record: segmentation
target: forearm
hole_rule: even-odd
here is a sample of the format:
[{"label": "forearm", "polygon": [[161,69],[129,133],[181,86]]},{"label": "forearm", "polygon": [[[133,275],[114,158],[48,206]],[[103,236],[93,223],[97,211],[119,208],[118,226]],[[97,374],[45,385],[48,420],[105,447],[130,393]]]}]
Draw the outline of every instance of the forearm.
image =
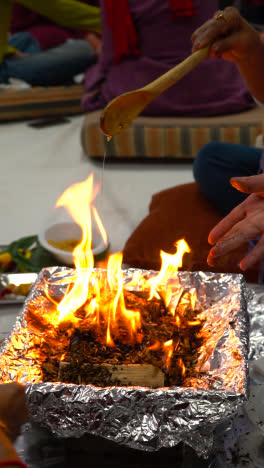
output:
[{"label": "forearm", "polygon": [[91,30],[92,31],[99,33],[101,32],[101,27],[100,8],[78,2],[77,0],[16,0],[22,5],[52,20],[56,23],[62,26],[67,27]]},{"label": "forearm", "polygon": [[264,45],[262,41],[259,41],[259,44],[257,44],[255,50],[250,53],[247,60],[244,60],[236,63],[252,95],[258,100],[262,103],[264,103]]}]

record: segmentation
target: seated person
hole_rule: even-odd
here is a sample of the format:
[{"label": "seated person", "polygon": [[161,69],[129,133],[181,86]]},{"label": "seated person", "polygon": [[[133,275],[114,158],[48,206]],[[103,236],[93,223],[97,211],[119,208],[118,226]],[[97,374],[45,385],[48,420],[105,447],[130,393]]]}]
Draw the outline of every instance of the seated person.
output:
[{"label": "seated person", "polygon": [[[13,2],[11,0],[0,6],[1,25],[0,34],[0,83],[8,83],[10,77],[20,79],[34,86],[45,86],[63,84],[70,82],[74,76],[85,71],[87,67],[96,62],[99,51],[98,37],[93,33],[101,33],[100,9],[92,5],[87,5],[76,0],[37,1],[27,0],[18,0],[18,3],[39,14],[52,20],[59,25],[80,29],[83,33],[83,38],[67,41],[60,45],[56,44],[55,37],[52,44],[53,31],[50,31],[49,40],[43,45],[39,40],[43,35],[43,30],[39,31],[40,36],[36,37],[30,31],[11,35],[7,44],[8,33],[10,29],[10,25]],[[58,46],[44,50],[49,46],[56,45]]]},{"label": "seated person", "polygon": [[[10,32],[12,36],[10,39],[14,39],[14,37],[23,38],[23,35],[29,35],[37,45],[37,51],[42,51],[59,46],[69,40],[89,38],[89,41],[93,40],[99,47],[101,43],[101,40],[99,35],[89,31],[63,27],[55,23],[46,17],[39,14],[27,8],[16,2],[14,2],[12,12],[10,28]],[[84,0],[77,0],[83,3],[85,3]],[[92,0],[88,2],[91,4]]]},{"label": "seated person", "polygon": [[[143,0],[139,2],[135,0],[101,0],[103,36],[103,43],[100,58],[96,65],[92,66],[87,74],[85,84],[86,92],[83,97],[82,102],[83,108],[87,111],[103,108],[111,100],[122,93],[142,87],[166,72],[187,57],[191,53],[190,37],[191,33],[218,9],[218,0],[198,0],[194,2],[183,0]],[[239,72],[233,63],[224,63],[208,58],[201,63],[197,68],[157,98],[143,111],[143,115],[158,116],[191,116],[195,117],[217,115],[239,112],[251,108],[255,105]]]},{"label": "seated person", "polygon": [[[194,174],[201,191],[218,209],[222,214],[227,215],[209,234],[209,243],[213,246],[209,254],[208,261],[209,265],[213,264],[217,258],[230,252],[248,241],[255,240],[253,248],[246,257],[241,260],[240,267],[245,270],[261,260],[264,254],[264,174],[257,175],[263,168],[263,153],[260,149],[243,146],[212,143],[201,149],[194,165]],[[264,103],[264,45],[256,31],[240,15],[237,9],[230,7],[217,14],[195,31],[192,37],[194,50],[213,43],[210,52],[210,56],[216,58],[222,58],[235,63],[246,82],[251,92],[259,102]]]}]

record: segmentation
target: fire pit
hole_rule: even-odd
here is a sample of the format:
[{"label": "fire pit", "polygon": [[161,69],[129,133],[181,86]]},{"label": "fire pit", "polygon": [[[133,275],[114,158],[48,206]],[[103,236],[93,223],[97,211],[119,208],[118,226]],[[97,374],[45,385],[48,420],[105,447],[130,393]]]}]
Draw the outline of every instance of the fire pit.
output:
[{"label": "fire pit", "polygon": [[[0,357],[0,382],[17,380],[26,384],[32,420],[46,427],[59,437],[79,437],[87,433],[99,435],[124,445],[143,450],[156,450],[162,447],[171,447],[183,440],[201,454],[207,453],[213,440],[213,430],[217,424],[232,415],[247,397],[247,373],[248,327],[244,281],[242,275],[178,272],[183,255],[190,250],[184,240],[177,242],[175,255],[161,252],[162,264],[160,273],[140,270],[122,270],[122,254],[116,254],[110,257],[107,270],[94,269],[91,247],[90,210],[83,217],[75,212],[75,218],[80,224],[83,218],[88,220],[83,226],[83,239],[74,251],[76,270],[65,268],[48,268],[41,272],[26,302],[13,334],[5,344]],[[81,188],[91,195],[92,189],[89,180],[62,195],[59,203],[75,199],[72,195]]]},{"label": "fire pit", "polygon": [[[181,440],[186,441],[201,454],[206,450],[212,436],[212,427],[235,412],[247,397],[247,319],[243,277],[236,275],[226,275],[207,273],[197,273],[179,272],[173,282],[177,287],[171,301],[179,301],[178,287],[187,291],[195,289],[203,312],[199,314],[201,321],[205,320],[200,331],[201,335],[207,336],[199,350],[196,365],[196,372],[184,379],[176,371],[176,378],[182,379],[182,385],[155,389],[144,387],[129,386],[97,387],[90,385],[76,385],[61,383],[43,383],[43,376],[48,372],[45,366],[52,362],[50,373],[54,372],[54,362],[58,362],[56,372],[59,372],[60,364],[64,360],[75,329],[68,326],[64,339],[58,340],[58,328],[54,320],[55,302],[65,297],[65,293],[72,285],[76,275],[74,270],[58,268],[44,269],[30,294],[13,334],[6,344],[0,360],[1,368],[1,382],[16,380],[27,383],[27,391],[32,420],[45,426],[61,437],[80,436],[88,432],[100,435],[132,447],[149,450],[176,445]],[[131,291],[134,278],[140,273],[145,279],[157,277],[157,273],[132,270],[124,271],[125,285]],[[93,277],[105,278],[105,271],[93,270]],[[81,376],[78,369],[77,379]],[[137,292],[140,287],[134,287]],[[87,356],[88,364],[91,359]]]}]

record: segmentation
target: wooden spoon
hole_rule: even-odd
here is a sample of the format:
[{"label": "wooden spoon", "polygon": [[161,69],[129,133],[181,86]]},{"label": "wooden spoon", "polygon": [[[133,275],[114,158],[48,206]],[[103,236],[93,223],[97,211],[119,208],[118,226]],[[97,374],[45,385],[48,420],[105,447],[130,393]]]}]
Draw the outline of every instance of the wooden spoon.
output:
[{"label": "wooden spoon", "polygon": [[210,46],[196,51],[179,64],[152,82],[140,89],[125,93],[114,99],[105,107],[100,119],[100,126],[103,133],[110,137],[119,134],[123,129],[127,128],[130,124],[143,110],[151,102],[159,95],[178,81],[198,65],[202,60],[208,56]]}]

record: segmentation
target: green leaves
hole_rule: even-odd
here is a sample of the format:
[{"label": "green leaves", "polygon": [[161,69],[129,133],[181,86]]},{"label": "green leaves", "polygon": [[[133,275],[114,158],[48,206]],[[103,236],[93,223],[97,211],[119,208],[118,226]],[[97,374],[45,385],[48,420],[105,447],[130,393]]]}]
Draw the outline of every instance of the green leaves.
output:
[{"label": "green leaves", "polygon": [[[42,268],[50,266],[61,266],[62,264],[54,257],[52,253],[45,249],[41,246],[38,240],[38,235],[24,237],[13,242],[6,248],[5,248],[3,252],[9,252],[12,257],[12,270],[18,271],[25,272],[39,272]],[[95,262],[102,260],[107,256],[109,249],[109,245],[104,251],[95,256]],[[0,265],[0,271],[10,271],[8,267],[3,269]]]},{"label": "green leaves", "polygon": [[13,242],[8,246],[6,250],[11,254],[13,260],[17,266],[20,271],[39,272],[43,268],[49,266],[58,265],[58,261],[50,252],[45,249],[39,244],[37,235],[33,236],[24,237],[18,240]]}]

